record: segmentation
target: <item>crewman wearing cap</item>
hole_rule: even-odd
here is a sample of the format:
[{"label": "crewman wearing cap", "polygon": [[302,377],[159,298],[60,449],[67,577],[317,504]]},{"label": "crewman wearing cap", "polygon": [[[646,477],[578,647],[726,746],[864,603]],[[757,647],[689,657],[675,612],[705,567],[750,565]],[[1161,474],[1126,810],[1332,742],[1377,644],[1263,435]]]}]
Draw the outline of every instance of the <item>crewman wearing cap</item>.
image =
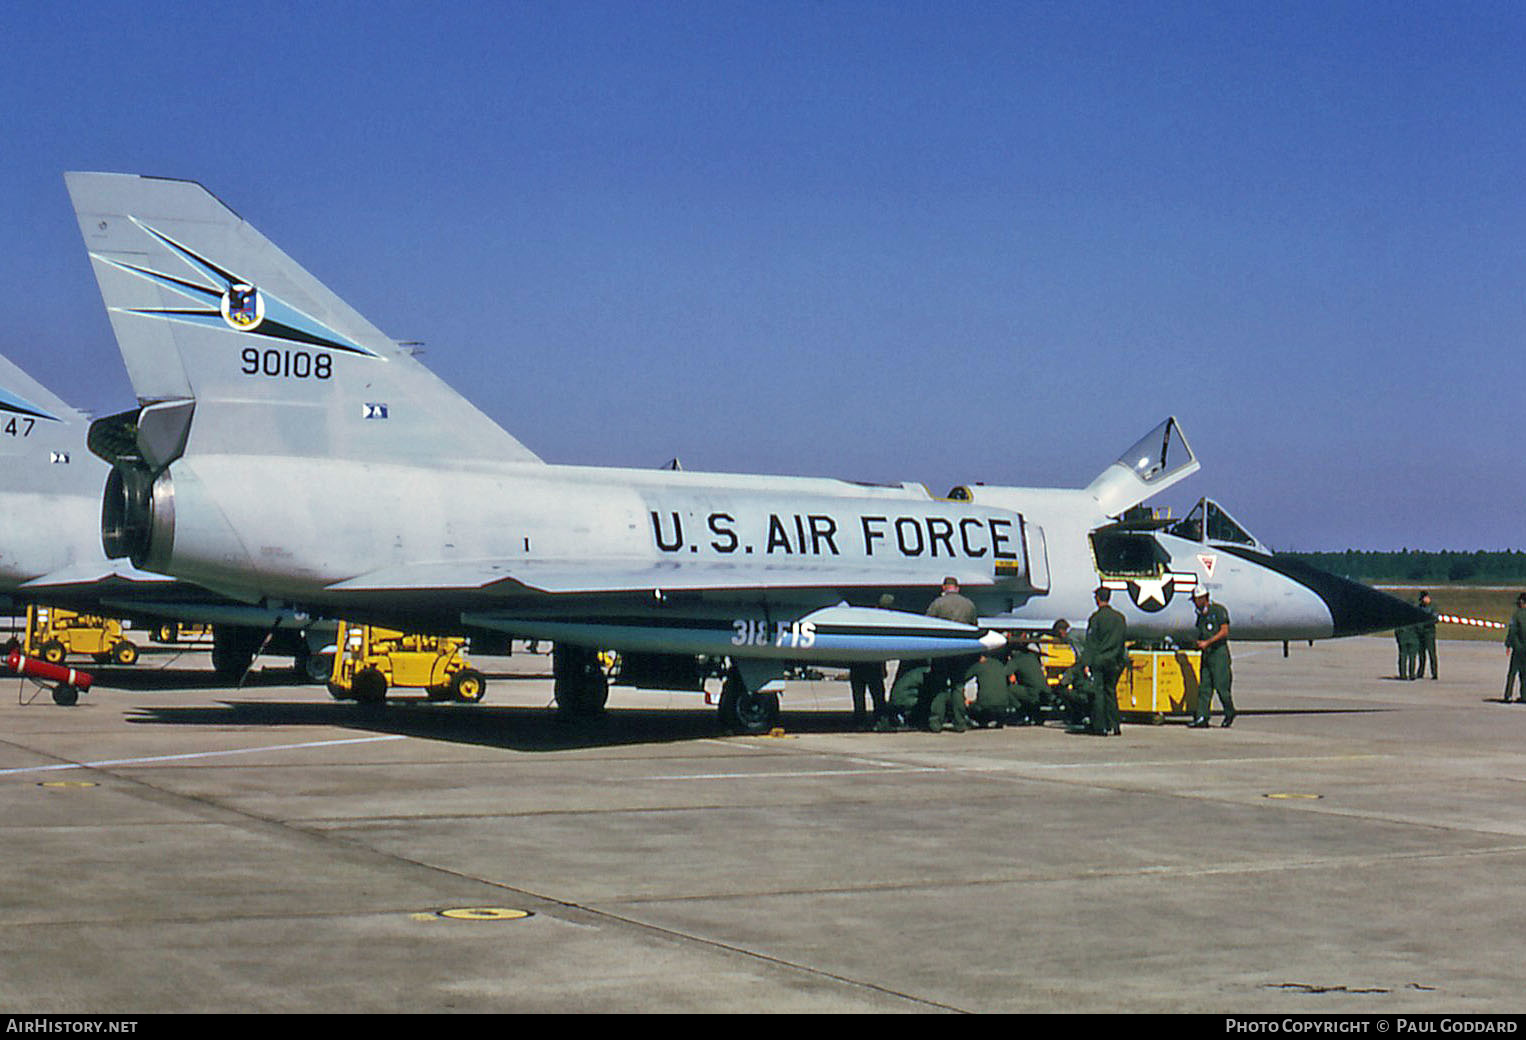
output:
[{"label": "crewman wearing cap", "polygon": [[1091,716],[1091,732],[1097,735],[1121,735],[1121,723],[1117,700],[1116,688],[1122,673],[1129,665],[1127,646],[1127,622],[1123,615],[1110,606],[1111,591],[1105,587],[1095,589],[1094,597],[1097,607],[1088,620],[1083,650],[1082,663],[1093,681],[1094,695]]},{"label": "crewman wearing cap", "polygon": [[1199,583],[1192,596],[1196,611],[1196,648],[1201,651],[1199,684],[1195,716],[1190,728],[1208,728],[1213,694],[1218,693],[1223,711],[1222,728],[1231,726],[1236,714],[1232,698],[1232,667],[1229,646],[1230,618],[1227,609],[1222,604],[1212,603],[1207,589]]},{"label": "crewman wearing cap", "polygon": [[[954,732],[964,732],[970,724],[964,699],[964,686],[970,676],[970,669],[979,660],[978,656],[939,657],[932,662],[930,681],[933,691],[928,727],[931,732],[941,731],[946,715]],[[926,610],[927,616],[953,621],[972,626],[978,622],[978,612],[973,602],[960,592],[960,583],[956,577],[948,576],[943,580],[941,594]]]},{"label": "crewman wearing cap", "polygon": [[1419,637],[1419,647],[1414,678],[1419,679],[1428,659],[1431,680],[1437,680],[1436,629],[1438,612],[1428,591],[1423,591],[1419,594],[1418,607],[1429,616],[1427,620],[1419,625],[1416,630]]}]

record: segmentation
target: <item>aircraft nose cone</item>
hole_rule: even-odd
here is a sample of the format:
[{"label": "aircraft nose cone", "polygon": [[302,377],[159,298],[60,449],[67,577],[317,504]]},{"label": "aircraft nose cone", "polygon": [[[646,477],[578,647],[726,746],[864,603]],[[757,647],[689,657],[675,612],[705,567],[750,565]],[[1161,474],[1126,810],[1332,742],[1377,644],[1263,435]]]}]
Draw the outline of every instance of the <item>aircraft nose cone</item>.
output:
[{"label": "aircraft nose cone", "polygon": [[1276,556],[1274,565],[1277,570],[1315,592],[1326,603],[1332,617],[1334,638],[1388,630],[1427,621],[1430,617],[1414,605],[1355,581],[1340,577],[1285,557]]}]

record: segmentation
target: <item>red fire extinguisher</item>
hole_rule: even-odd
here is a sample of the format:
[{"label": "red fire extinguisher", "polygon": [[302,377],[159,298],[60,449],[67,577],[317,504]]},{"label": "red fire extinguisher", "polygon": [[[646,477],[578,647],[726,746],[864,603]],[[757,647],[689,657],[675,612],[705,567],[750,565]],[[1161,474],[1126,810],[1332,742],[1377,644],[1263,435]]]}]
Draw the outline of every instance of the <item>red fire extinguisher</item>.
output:
[{"label": "red fire extinguisher", "polygon": [[54,683],[53,696],[55,703],[66,706],[75,704],[81,692],[88,691],[93,683],[93,676],[88,673],[71,668],[52,664],[35,658],[30,658],[13,649],[5,659],[6,666],[15,673],[42,681]]}]

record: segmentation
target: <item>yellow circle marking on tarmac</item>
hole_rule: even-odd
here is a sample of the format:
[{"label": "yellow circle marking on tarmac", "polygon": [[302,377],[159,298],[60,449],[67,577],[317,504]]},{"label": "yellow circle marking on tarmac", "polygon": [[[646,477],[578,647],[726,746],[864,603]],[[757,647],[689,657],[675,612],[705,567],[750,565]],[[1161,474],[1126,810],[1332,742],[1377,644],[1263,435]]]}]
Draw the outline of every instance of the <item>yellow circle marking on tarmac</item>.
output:
[{"label": "yellow circle marking on tarmac", "polygon": [[1269,793],[1262,796],[1269,799],[1288,800],[1315,800],[1322,799],[1324,795],[1312,793],[1293,793],[1282,792],[1278,793]]},{"label": "yellow circle marking on tarmac", "polygon": [[492,921],[520,920],[533,916],[531,912],[519,909],[496,907],[471,907],[469,908],[455,908],[438,911],[437,916],[453,920]]},{"label": "yellow circle marking on tarmac", "polygon": [[39,782],[37,786],[48,788],[91,788],[99,786],[98,782],[84,781],[49,781],[45,782]]}]

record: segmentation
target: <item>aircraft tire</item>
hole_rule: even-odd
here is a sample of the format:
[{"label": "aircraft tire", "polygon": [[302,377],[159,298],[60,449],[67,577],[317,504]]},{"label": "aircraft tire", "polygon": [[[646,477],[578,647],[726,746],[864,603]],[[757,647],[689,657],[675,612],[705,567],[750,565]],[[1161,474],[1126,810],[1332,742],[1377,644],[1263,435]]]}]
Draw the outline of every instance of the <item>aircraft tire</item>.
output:
[{"label": "aircraft tire", "polygon": [[600,665],[596,652],[573,647],[556,646],[553,650],[554,693],[559,712],[565,717],[589,717],[603,714],[608,698],[608,681]]},{"label": "aircraft tire", "polygon": [[746,689],[745,685],[736,676],[727,679],[722,689],[719,706],[719,714],[722,727],[729,732],[747,735],[761,735],[770,732],[777,724],[780,712],[778,696],[771,693],[755,693]]},{"label": "aircraft tire", "polygon": [[242,678],[253,662],[253,653],[236,648],[223,647],[215,642],[211,654],[214,671],[225,680],[235,682]]},{"label": "aircraft tire", "polygon": [[262,641],[260,633],[236,626],[213,626],[212,666],[218,675],[229,682],[239,682],[251,666]]},{"label": "aircraft tire", "polygon": [[329,682],[333,673],[334,653],[312,652],[303,641],[294,655],[293,670],[298,680],[320,684],[325,684]]},{"label": "aircraft tire", "polygon": [[369,705],[378,705],[384,703],[388,687],[386,677],[375,667],[367,667],[356,673],[351,685],[351,695],[359,703]]}]

